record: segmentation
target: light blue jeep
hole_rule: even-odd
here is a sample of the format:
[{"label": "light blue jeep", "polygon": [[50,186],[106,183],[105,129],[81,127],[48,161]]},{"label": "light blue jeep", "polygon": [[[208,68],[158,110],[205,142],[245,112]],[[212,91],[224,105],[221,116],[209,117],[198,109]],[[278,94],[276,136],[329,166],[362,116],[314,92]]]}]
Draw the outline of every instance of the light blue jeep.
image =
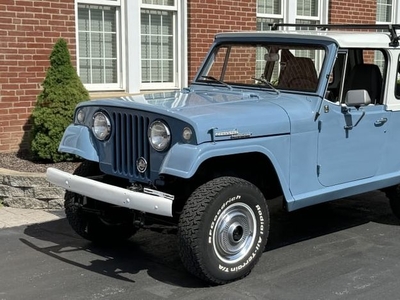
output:
[{"label": "light blue jeep", "polygon": [[354,26],[358,31],[334,30],[333,25],[322,29],[258,32],[222,33],[216,36],[208,54],[190,86],[179,91],[83,102],[77,106],[73,123],[67,129],[59,147],[59,151],[79,155],[84,161],[73,175],[53,168],[48,168],[47,177],[50,182],[66,189],[65,202],[66,215],[73,229],[83,237],[93,241],[113,241],[130,238],[141,226],[155,222],[177,226],[180,254],[184,266],[194,275],[213,284],[223,284],[248,275],[264,251],[269,231],[268,200],[282,195],[283,205],[288,211],[377,189],[385,190],[395,214],[400,217],[399,191],[400,175],[400,82],[398,65],[400,52],[396,32],[397,26],[381,25],[373,27],[380,32],[365,31],[363,26]]}]

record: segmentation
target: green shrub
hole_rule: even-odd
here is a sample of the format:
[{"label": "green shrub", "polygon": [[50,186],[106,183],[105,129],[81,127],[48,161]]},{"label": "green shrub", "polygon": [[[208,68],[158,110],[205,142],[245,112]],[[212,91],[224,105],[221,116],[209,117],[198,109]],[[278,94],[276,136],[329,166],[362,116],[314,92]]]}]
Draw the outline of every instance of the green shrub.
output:
[{"label": "green shrub", "polygon": [[57,149],[62,137],[63,133],[68,125],[72,122],[74,109],[79,102],[89,99],[89,94],[83,85],[72,64],[70,55],[66,41],[63,39],[59,39],[54,46],[50,56],[50,66],[47,71],[46,76],[42,84],[43,89],[38,96],[36,104],[32,114],[32,129],[31,150],[33,155],[36,159],[49,160],[55,162],[64,161],[74,159],[71,155],[59,153]]}]

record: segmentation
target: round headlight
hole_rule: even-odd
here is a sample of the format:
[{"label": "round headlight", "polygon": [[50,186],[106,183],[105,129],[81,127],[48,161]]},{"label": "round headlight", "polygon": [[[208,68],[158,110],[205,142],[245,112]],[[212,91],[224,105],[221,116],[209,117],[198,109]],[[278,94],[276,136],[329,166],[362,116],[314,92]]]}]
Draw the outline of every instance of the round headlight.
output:
[{"label": "round headlight", "polygon": [[93,122],[92,131],[96,138],[100,140],[104,140],[108,138],[110,134],[111,130],[111,124],[109,119],[105,114],[101,112],[98,112],[94,114],[93,118]]},{"label": "round headlight", "polygon": [[169,146],[171,137],[170,131],[166,124],[161,121],[154,121],[149,127],[148,131],[148,135],[149,141],[152,147],[157,151],[163,151]]}]

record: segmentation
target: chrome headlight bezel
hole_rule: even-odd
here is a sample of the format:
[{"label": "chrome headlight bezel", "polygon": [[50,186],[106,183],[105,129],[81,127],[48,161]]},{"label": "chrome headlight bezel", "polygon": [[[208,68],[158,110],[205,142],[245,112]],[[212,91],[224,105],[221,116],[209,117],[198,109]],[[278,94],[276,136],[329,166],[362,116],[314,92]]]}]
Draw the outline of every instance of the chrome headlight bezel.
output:
[{"label": "chrome headlight bezel", "polygon": [[154,120],[150,125],[148,129],[148,138],[149,142],[153,149],[159,152],[166,150],[170,145],[171,141],[171,132],[167,124],[164,122],[160,120]]},{"label": "chrome headlight bezel", "polygon": [[111,133],[111,124],[110,119],[107,115],[107,114],[102,111],[99,111],[93,114],[93,116],[92,131],[94,135],[98,140],[103,141],[108,139]]}]

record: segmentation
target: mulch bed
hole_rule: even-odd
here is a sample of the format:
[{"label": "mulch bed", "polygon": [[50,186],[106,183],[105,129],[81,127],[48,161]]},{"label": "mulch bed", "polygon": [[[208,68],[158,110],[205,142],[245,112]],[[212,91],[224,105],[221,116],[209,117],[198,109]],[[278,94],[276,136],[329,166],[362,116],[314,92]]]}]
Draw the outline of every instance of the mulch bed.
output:
[{"label": "mulch bed", "polygon": [[79,161],[67,162],[62,162],[56,163],[36,161],[32,160],[31,157],[28,153],[0,153],[0,168],[8,169],[10,170],[24,172],[41,173],[45,173],[48,167],[54,167],[58,169],[72,173],[80,163]]}]

